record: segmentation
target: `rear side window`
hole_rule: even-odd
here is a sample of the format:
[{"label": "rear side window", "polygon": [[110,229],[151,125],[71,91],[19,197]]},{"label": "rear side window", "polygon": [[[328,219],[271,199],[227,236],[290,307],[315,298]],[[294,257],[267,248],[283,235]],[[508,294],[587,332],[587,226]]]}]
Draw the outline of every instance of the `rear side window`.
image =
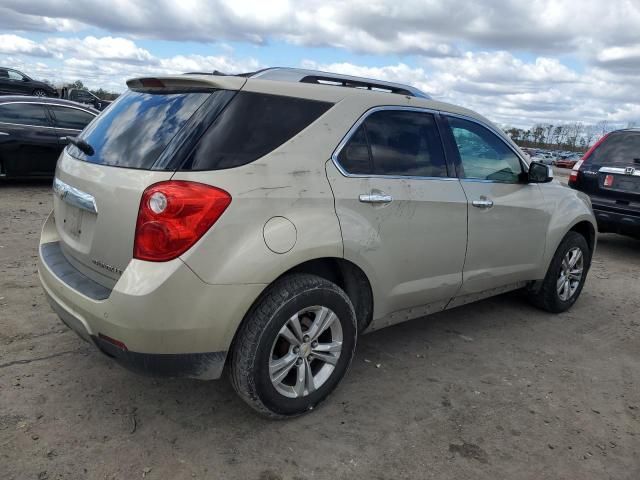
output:
[{"label": "rear side window", "polygon": [[350,174],[366,174],[396,176],[447,177],[446,161],[433,114],[412,111],[392,110],[383,110],[370,114],[342,150],[338,158],[340,165]]},{"label": "rear side window", "polygon": [[54,106],[50,106],[50,108],[54,114],[55,126],[62,129],[68,129],[83,130],[91,121],[96,116],[79,109],[66,107]]},{"label": "rear side window", "polygon": [[614,132],[609,135],[592,153],[587,160],[588,164],[607,166],[635,166],[637,169],[640,165],[640,132]]},{"label": "rear side window", "polygon": [[88,162],[113,166],[142,169],[151,169],[160,155],[175,136],[183,127],[201,105],[212,95],[212,91],[179,93],[133,91],[129,90],[122,95],[87,128],[80,136],[94,149],[94,155],[88,156],[74,146],[67,147],[70,154],[75,157]]},{"label": "rear side window", "polygon": [[8,123],[35,126],[51,126],[43,106],[39,104],[12,103],[10,104],[4,104],[0,105],[0,123]]},{"label": "rear side window", "polygon": [[290,97],[249,92],[239,92],[206,131],[182,169],[193,170],[211,170],[232,168],[247,164],[269,153],[296,135],[327,111],[334,104],[312,100]]}]

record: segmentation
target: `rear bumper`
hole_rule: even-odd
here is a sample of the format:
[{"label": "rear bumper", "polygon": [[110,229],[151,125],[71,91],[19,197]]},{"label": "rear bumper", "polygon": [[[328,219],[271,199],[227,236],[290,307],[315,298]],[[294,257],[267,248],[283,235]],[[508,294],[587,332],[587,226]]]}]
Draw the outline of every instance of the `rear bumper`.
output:
[{"label": "rear bumper", "polygon": [[607,207],[601,207],[597,204],[593,204],[593,209],[598,225],[599,231],[603,233],[607,232],[618,233],[636,236],[640,236],[640,212],[630,211],[626,212],[622,211],[613,211]]},{"label": "rear bumper", "polygon": [[134,371],[156,375],[183,376],[205,379],[220,378],[228,350],[236,330],[247,310],[263,289],[265,285],[212,285],[204,283],[179,259],[162,263],[145,262],[132,260],[112,290],[106,293],[98,291],[100,298],[94,298],[95,286],[90,285],[92,281],[66,261],[64,255],[50,256],[52,240],[56,242],[54,221],[52,215],[44,225],[39,254],[38,270],[41,283],[51,305],[62,321],[84,339],[94,344],[102,351]]}]

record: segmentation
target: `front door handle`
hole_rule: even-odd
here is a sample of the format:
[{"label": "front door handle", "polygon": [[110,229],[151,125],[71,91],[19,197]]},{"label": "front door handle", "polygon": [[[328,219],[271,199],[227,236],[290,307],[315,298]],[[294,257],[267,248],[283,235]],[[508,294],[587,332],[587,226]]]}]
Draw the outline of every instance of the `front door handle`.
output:
[{"label": "front door handle", "polygon": [[363,203],[384,204],[392,202],[393,200],[392,196],[383,193],[379,193],[373,194],[359,194],[359,201]]},{"label": "front door handle", "polygon": [[487,209],[493,207],[494,203],[492,200],[488,199],[482,199],[480,200],[476,200],[472,201],[472,205],[475,207],[483,209]]},{"label": "front door handle", "polygon": [[10,134],[6,132],[1,132],[0,130],[0,136],[10,136]]}]

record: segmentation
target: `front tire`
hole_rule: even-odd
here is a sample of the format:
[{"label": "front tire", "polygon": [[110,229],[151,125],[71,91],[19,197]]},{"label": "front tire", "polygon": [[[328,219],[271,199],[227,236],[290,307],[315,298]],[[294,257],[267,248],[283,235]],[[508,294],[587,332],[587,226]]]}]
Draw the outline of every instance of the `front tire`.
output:
[{"label": "front tire", "polygon": [[284,277],[273,284],[251,309],[240,328],[232,350],[231,365],[231,379],[234,389],[250,406],[263,415],[274,418],[283,418],[302,414],[314,408],[336,388],[351,364],[357,340],[357,323],[354,309],[345,292],[336,285],[320,277],[307,274],[296,274]]},{"label": "front tire", "polygon": [[566,311],[575,303],[583,288],[591,261],[591,251],[585,238],[577,232],[570,231],[565,237],[556,251],[541,287],[536,292],[529,292],[529,299],[537,307],[553,313],[560,313]]}]

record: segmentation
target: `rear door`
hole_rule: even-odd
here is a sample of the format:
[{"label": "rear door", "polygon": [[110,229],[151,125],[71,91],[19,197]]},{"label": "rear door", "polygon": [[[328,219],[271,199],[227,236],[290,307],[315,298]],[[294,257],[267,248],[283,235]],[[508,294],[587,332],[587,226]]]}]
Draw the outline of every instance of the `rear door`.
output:
[{"label": "rear door", "polygon": [[[372,282],[376,301],[374,318],[385,318],[384,325],[429,313],[415,307],[433,305],[436,310],[444,307],[461,285],[466,243],[467,208],[465,195],[458,180],[448,170],[434,113],[399,107],[385,107],[372,110],[354,126],[327,167],[327,173],[335,198],[335,206],[342,230],[345,257],[364,268]],[[403,312],[394,318],[388,315]]]},{"label": "rear door", "polygon": [[51,176],[61,149],[58,143],[58,137],[44,106],[39,103],[15,102],[11,103],[0,104],[0,159],[4,173],[8,176],[18,177],[31,176]]},{"label": "rear door", "polygon": [[538,185],[524,182],[524,168],[517,154],[497,134],[475,121],[448,115],[445,122],[448,126],[448,139],[455,157],[462,186],[469,200],[468,225],[468,242],[461,295],[478,293],[533,279],[543,257],[548,226],[550,219],[541,190]]}]

